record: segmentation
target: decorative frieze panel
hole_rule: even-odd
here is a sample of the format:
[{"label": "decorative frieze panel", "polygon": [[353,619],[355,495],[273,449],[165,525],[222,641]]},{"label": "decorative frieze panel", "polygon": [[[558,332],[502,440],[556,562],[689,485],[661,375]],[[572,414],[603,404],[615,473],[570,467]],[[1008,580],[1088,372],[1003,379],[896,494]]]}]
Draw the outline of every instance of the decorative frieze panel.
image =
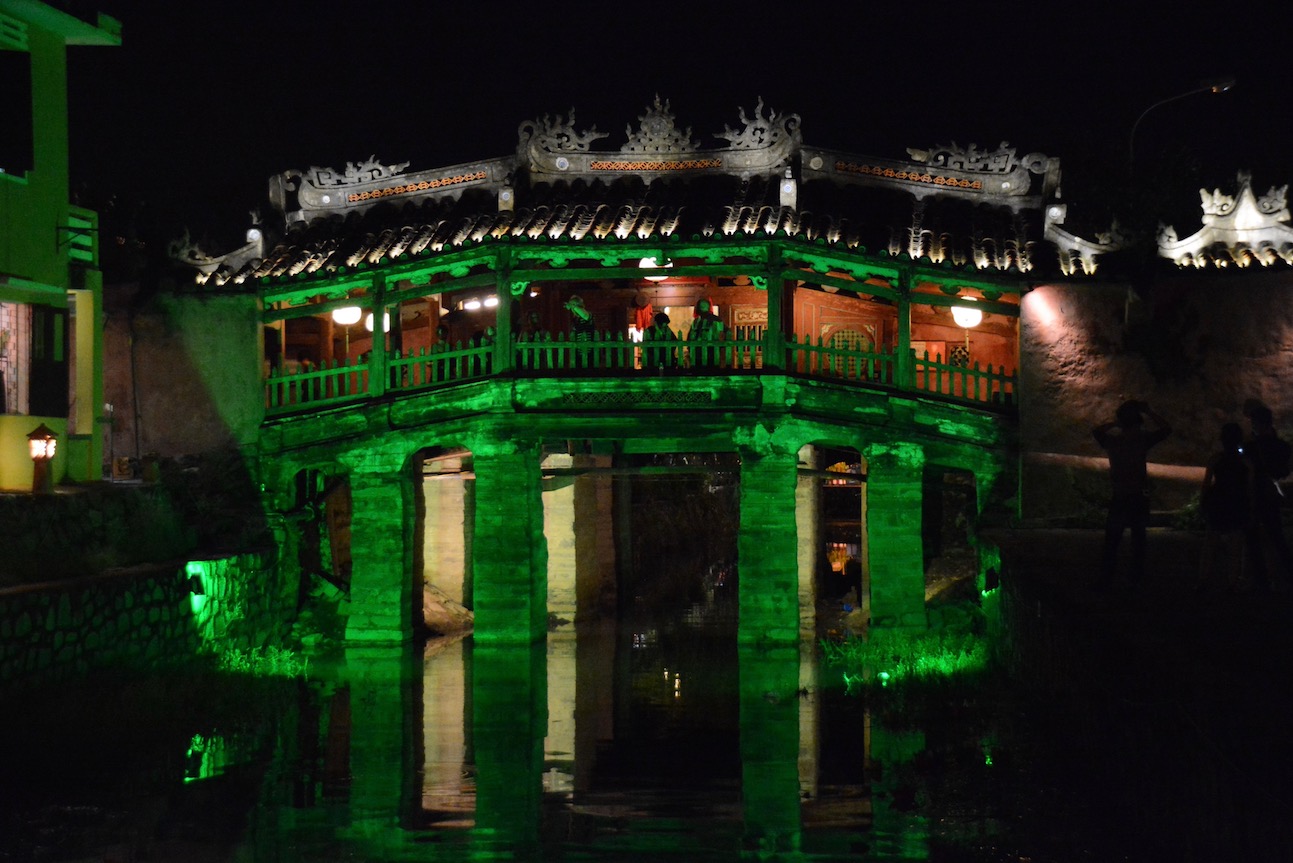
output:
[{"label": "decorative frieze panel", "polygon": [[473,163],[405,174],[408,162],[386,165],[372,157],[357,164],[349,162],[344,170],[312,167],[306,171],[290,170],[270,178],[270,199],[275,208],[285,214],[288,222],[308,222],[316,217],[364,208],[380,201],[394,198],[411,199],[429,196],[460,195],[467,188],[485,186],[497,192],[506,186],[512,170],[511,160],[505,159]]},{"label": "decorative frieze panel", "polygon": [[713,394],[706,391],[674,391],[652,392],[614,391],[603,391],[599,392],[568,392],[562,394],[561,404],[566,407],[619,407],[673,405],[707,405],[713,402]]}]

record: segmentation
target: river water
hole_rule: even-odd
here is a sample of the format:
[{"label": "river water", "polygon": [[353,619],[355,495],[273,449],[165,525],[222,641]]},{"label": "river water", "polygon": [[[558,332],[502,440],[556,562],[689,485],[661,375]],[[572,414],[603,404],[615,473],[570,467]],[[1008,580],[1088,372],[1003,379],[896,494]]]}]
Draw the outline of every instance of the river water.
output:
[{"label": "river water", "polygon": [[[27,705],[5,735],[0,861],[113,861],[556,860],[567,861],[696,860],[1048,861],[1118,859],[1091,856],[1092,814],[1047,775],[1029,719],[991,678],[906,699],[849,694],[841,668],[824,661],[816,639],[782,651],[737,648],[734,598],[719,590],[699,602],[663,611],[628,613],[620,623],[552,638],[532,649],[481,648],[468,638],[388,650],[353,650],[313,660],[304,678],[196,673],[142,681],[101,679],[52,703]],[[824,603],[824,615],[843,615],[838,603]]]}]

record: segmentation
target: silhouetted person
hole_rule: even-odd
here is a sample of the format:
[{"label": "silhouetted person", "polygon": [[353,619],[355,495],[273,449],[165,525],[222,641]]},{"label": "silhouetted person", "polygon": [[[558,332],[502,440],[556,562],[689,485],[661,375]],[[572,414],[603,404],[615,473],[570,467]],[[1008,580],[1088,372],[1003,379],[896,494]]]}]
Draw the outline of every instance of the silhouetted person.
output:
[{"label": "silhouetted person", "polygon": [[1267,569],[1266,550],[1271,552],[1281,580],[1285,586],[1293,582],[1293,560],[1284,534],[1281,513],[1283,493],[1278,481],[1288,475],[1290,468],[1290,445],[1275,434],[1272,411],[1261,402],[1249,401],[1243,410],[1250,420],[1251,434],[1244,446],[1244,453],[1253,468],[1253,517],[1249,526],[1247,543],[1254,586],[1260,590],[1270,589],[1272,581]]},{"label": "silhouetted person", "polygon": [[843,572],[846,585],[845,596],[847,597],[850,591],[855,591],[857,607],[861,608],[863,596],[862,575],[862,568],[861,561],[855,557],[849,557],[844,565]]},{"label": "silhouetted person", "polygon": [[[1132,585],[1139,585],[1144,576],[1146,536],[1149,514],[1147,471],[1147,457],[1149,449],[1169,436],[1171,429],[1163,418],[1151,410],[1146,401],[1126,401],[1117,409],[1114,420],[1093,428],[1093,437],[1108,454],[1111,494],[1100,571],[1095,587],[1105,589],[1111,586],[1116,568],[1118,550],[1124,531],[1130,531],[1132,559],[1128,580]],[[1155,425],[1150,431],[1144,428],[1146,417]]]},{"label": "silhouetted person", "polygon": [[1201,494],[1201,512],[1207,527],[1196,589],[1204,589],[1214,577],[1220,560],[1226,588],[1238,590],[1243,576],[1244,550],[1252,510],[1253,472],[1251,464],[1243,455],[1243,429],[1236,423],[1225,423],[1220,431],[1222,450],[1210,459],[1205,471]]},{"label": "silhouetted person", "polygon": [[719,346],[715,343],[722,337],[723,327],[721,319],[711,311],[711,305],[707,299],[702,298],[696,303],[693,313],[693,320],[687,335],[687,340],[690,346],[691,366],[696,367],[717,364]]},{"label": "silhouetted person", "polygon": [[677,348],[678,335],[670,328],[670,319],[666,313],[660,311],[654,315],[652,325],[644,331],[643,339],[647,346],[644,354],[646,368],[659,371],[668,368],[674,368],[678,365]]},{"label": "silhouetted person", "polygon": [[473,375],[488,373],[493,351],[486,350],[493,345],[493,327],[488,328],[475,330],[470,338],[470,346],[479,351],[472,356],[471,365]]}]

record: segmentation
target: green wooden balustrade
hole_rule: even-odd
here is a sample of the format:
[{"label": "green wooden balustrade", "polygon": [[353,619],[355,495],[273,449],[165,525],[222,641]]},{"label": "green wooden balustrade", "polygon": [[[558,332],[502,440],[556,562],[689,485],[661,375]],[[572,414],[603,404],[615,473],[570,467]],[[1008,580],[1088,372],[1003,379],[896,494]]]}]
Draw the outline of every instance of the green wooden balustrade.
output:
[{"label": "green wooden balustrade", "polygon": [[[620,333],[595,333],[582,341],[570,333],[543,333],[519,336],[513,341],[511,374],[526,377],[608,377],[666,373],[713,374],[746,374],[763,372],[766,341],[728,333],[714,340],[635,342]],[[912,355],[908,381],[900,380],[897,352],[833,346],[821,339],[791,335],[786,338],[783,369],[767,371],[835,382],[933,395],[964,403],[1000,409],[1014,406],[1017,374],[1001,367],[962,366],[945,362],[940,355]],[[288,373],[272,370],[265,382],[266,410],[273,415],[369,398],[372,369],[367,361],[331,361],[309,371]],[[497,346],[492,343],[460,344],[388,354],[386,392],[406,392],[455,385],[493,375]]]}]

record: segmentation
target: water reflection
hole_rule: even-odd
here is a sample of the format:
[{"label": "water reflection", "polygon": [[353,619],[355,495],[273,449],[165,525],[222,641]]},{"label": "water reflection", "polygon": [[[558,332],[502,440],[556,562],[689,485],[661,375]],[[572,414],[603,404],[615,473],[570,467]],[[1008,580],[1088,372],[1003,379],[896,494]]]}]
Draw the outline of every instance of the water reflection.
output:
[{"label": "water reflection", "polygon": [[[815,645],[765,650],[737,647],[735,606],[719,600],[672,614],[579,630],[530,649],[476,645],[469,640],[438,642],[411,663],[406,653],[354,652],[348,654],[336,689],[323,700],[351,704],[348,735],[320,727],[319,739],[347,747],[351,778],[343,807],[333,810],[332,824],[298,820],[271,843],[280,849],[318,847],[327,828],[334,851],[385,859],[492,859],[500,857],[601,860],[650,859],[845,859],[867,850],[875,860],[923,860],[927,850],[921,821],[895,807],[874,804],[869,792],[868,746],[890,758],[911,758],[910,735],[890,735],[866,718],[857,699],[825,698]],[[829,700],[840,714],[824,731],[823,710]],[[339,712],[324,703],[316,715],[334,722]]]},{"label": "water reflection", "polygon": [[[103,822],[70,859],[195,859],[257,861],[536,859],[603,861],[646,860],[925,860],[931,855],[927,823],[906,798],[899,767],[917,757],[925,743],[922,732],[889,729],[835,685],[840,671],[820,667],[814,643],[768,651],[738,646],[735,603],[718,597],[675,613],[634,619],[551,638],[531,649],[475,645],[470,639],[434,642],[425,649],[352,649],[331,669],[317,662],[315,680],[281,682],[274,697],[240,705],[253,720],[203,722],[185,734],[168,733],[148,743],[171,752],[139,759],[141,774],[119,780],[90,810]],[[72,805],[87,805],[83,761],[46,776],[53,805],[12,810],[0,827],[42,830]],[[0,860],[59,859],[37,834],[0,846]]]}]

